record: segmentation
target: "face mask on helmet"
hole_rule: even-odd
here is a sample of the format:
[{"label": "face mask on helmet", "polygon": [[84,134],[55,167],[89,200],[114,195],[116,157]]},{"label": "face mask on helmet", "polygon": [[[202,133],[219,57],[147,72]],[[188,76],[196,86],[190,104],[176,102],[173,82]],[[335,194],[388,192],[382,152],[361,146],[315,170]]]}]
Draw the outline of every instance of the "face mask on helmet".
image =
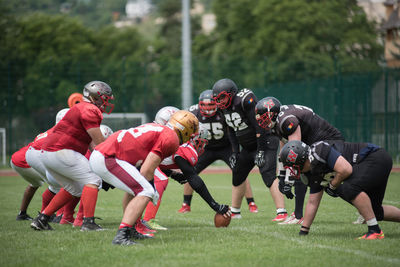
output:
[{"label": "face mask on helmet", "polygon": [[69,110],[69,108],[65,108],[61,110],[57,113],[56,118],[56,124],[58,124],[60,120],[61,121],[65,115]]},{"label": "face mask on helmet", "polygon": [[196,150],[199,156],[200,155],[204,152],[205,147],[208,143],[208,141],[211,137],[211,135],[208,130],[209,129],[205,128],[204,124],[199,123],[199,132],[195,134],[193,134],[190,140],[191,143]]},{"label": "face mask on helmet", "polygon": [[106,139],[113,134],[113,131],[109,126],[102,124],[100,125],[100,129],[104,138]]},{"label": "face mask on helmet", "polygon": [[171,106],[167,106],[162,108],[156,113],[156,114],[154,122],[161,125],[166,125],[169,120],[173,114],[179,110],[178,108]]},{"label": "face mask on helmet", "polygon": [[308,158],[309,152],[309,146],[302,142],[297,140],[293,140],[295,141],[290,141],[282,147],[281,151],[279,156],[284,167],[290,171],[290,175],[296,178],[300,178],[301,171],[304,167],[305,163]]},{"label": "face mask on helmet", "polygon": [[83,92],[83,96],[98,107],[102,112],[109,114],[111,113],[115,105],[109,102],[114,99],[111,87],[107,84],[103,82],[99,81],[92,81],[85,85]]},{"label": "face mask on helmet", "polygon": [[230,107],[232,103],[233,98],[237,92],[238,90],[237,86],[236,85],[232,80],[228,79],[225,78],[218,81],[213,85],[213,97],[216,102],[217,107],[221,109],[226,109]]},{"label": "face mask on helmet", "polygon": [[217,110],[217,106],[215,101],[213,97],[213,91],[211,90],[206,90],[202,92],[199,97],[199,109],[202,116],[206,117],[210,117],[214,116]]},{"label": "face mask on helmet", "polygon": [[267,97],[260,100],[255,107],[256,119],[260,127],[264,128],[265,129],[270,129],[274,127],[276,123],[277,116],[279,115],[281,103],[275,98],[273,97]]},{"label": "face mask on helmet", "polygon": [[173,114],[167,124],[168,127],[174,130],[178,137],[180,142],[180,144],[186,143],[190,138],[193,134],[198,133],[199,127],[199,122],[196,116],[192,113],[188,111],[183,110],[179,110]]}]

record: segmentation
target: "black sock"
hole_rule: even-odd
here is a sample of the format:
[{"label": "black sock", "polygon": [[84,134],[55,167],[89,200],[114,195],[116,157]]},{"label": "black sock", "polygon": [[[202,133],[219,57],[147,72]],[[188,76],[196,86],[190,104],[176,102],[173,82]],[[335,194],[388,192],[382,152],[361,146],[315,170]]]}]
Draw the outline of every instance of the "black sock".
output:
[{"label": "black sock", "polygon": [[297,182],[296,180],[294,187],[295,195],[295,209],[294,211],[296,219],[301,219],[303,216],[303,211],[304,201],[307,190],[307,186],[301,182]]},{"label": "black sock", "polygon": [[192,196],[194,195],[184,195],[184,198],[183,202],[190,206],[191,204]]},{"label": "black sock", "polygon": [[25,215],[26,213],[26,211],[21,211],[20,210],[19,215]]},{"label": "black sock", "polygon": [[380,233],[381,231],[381,230],[378,224],[372,226],[368,226],[368,232]]},{"label": "black sock", "polygon": [[253,197],[249,198],[246,198],[248,206],[251,202],[255,202]]}]

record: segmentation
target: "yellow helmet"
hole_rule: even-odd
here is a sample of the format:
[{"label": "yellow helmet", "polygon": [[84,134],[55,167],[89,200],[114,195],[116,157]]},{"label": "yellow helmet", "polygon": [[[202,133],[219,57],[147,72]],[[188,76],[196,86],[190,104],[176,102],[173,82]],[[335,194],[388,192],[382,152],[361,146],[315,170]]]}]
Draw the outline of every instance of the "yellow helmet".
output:
[{"label": "yellow helmet", "polygon": [[192,113],[188,111],[183,110],[179,110],[172,115],[167,124],[167,126],[173,129],[176,133],[177,134],[181,144],[185,143],[189,140],[192,135],[197,133],[199,129],[199,122],[196,116]]}]

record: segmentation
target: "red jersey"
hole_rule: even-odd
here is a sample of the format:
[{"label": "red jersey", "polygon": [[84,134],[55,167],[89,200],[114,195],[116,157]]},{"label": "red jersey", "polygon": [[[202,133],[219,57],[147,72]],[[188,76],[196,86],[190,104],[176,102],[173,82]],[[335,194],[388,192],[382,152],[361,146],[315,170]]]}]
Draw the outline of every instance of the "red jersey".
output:
[{"label": "red jersey", "polygon": [[26,161],[25,154],[32,143],[31,143],[17,151],[12,155],[11,160],[14,165],[19,167],[22,168],[30,168],[30,166]]},{"label": "red jersey", "polygon": [[148,123],[138,127],[125,130],[121,130],[114,133],[103,142],[95,147],[96,150],[100,152],[106,157],[115,157],[118,159],[123,160],[137,167],[141,165],[151,151],[163,159],[173,154],[179,147],[179,140],[175,132],[171,129],[165,126],[154,123]]},{"label": "red jersey", "polygon": [[198,154],[197,152],[190,142],[188,142],[180,146],[176,153],[175,153],[171,156],[167,158],[166,158],[161,162],[159,167],[162,169],[179,169],[179,167],[175,162],[175,156],[179,156],[183,158],[189,162],[192,166],[195,166],[198,160]]},{"label": "red jersey", "polygon": [[71,149],[85,155],[92,140],[87,131],[88,129],[100,127],[103,116],[99,108],[91,103],[83,101],[75,105],[66,113],[64,117],[54,128],[54,132],[47,137],[42,146],[42,149],[46,151],[58,151],[64,149]]},{"label": "red jersey", "polygon": [[43,144],[46,139],[54,130],[54,128],[55,126],[45,132],[38,134],[32,143],[31,144],[32,147],[37,150],[40,150]]}]

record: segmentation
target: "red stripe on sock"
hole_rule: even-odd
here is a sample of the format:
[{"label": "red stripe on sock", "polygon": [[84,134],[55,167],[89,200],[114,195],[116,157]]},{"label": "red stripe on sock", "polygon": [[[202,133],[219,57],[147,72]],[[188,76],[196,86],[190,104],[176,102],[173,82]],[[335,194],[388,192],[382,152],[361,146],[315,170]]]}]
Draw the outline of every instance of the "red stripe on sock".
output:
[{"label": "red stripe on sock", "polygon": [[132,228],[134,226],[126,223],[121,222],[120,227],[119,225],[119,229],[126,227]]}]

